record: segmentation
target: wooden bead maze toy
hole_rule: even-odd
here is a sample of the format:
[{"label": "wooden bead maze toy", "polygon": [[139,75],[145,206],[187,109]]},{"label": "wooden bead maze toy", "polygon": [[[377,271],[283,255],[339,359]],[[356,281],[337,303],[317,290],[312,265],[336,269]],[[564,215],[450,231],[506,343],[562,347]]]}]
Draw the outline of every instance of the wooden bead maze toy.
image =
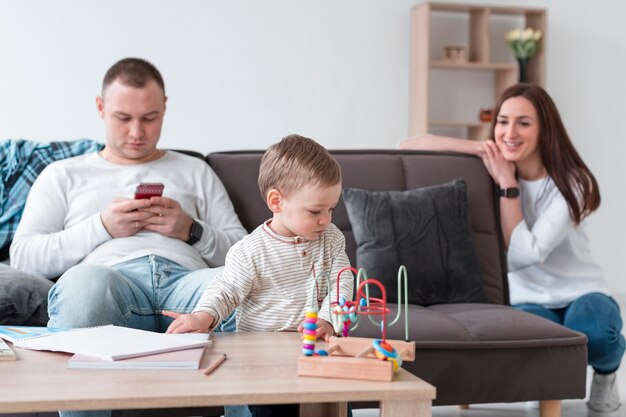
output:
[{"label": "wooden bead maze toy", "polygon": [[[386,335],[388,310],[386,299],[386,289],[378,280],[365,278],[361,283],[361,277],[366,273],[361,269],[357,274],[357,297],[356,302],[346,300],[339,295],[339,279],[342,273],[348,271],[357,272],[354,268],[347,267],[339,271],[337,278],[336,302],[331,303],[331,315],[335,333],[341,333],[343,337],[330,337],[328,350],[315,350],[315,323],[317,319],[317,310],[312,309],[307,312],[303,332],[303,356],[298,358],[298,376],[308,376],[382,381],[392,381],[394,373],[401,367],[403,361],[413,361],[415,357],[415,342],[408,341],[407,304],[405,299],[405,341],[397,340],[387,340]],[[355,329],[358,325],[360,316],[368,316],[370,321],[381,328],[382,339],[348,337],[349,330]],[[398,274],[398,314],[391,324],[395,324],[399,319],[403,302],[401,280],[403,279],[405,295],[407,288],[406,270],[402,265]],[[375,285],[380,289],[381,298],[369,297],[369,285]],[[371,316],[381,316],[380,324],[375,322]]]}]

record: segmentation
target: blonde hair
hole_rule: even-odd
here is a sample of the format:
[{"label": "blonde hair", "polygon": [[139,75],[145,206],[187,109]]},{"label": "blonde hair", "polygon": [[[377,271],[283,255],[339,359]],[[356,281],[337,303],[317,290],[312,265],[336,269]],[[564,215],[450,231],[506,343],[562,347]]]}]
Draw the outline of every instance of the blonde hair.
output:
[{"label": "blonde hair", "polygon": [[306,185],[313,186],[317,185],[326,186],[331,186],[341,183],[342,179],[340,166],[328,150],[313,140],[296,134],[292,134],[284,138],[279,142],[269,147],[263,155],[260,166],[258,181],[261,194],[265,198],[269,190],[277,188],[283,195],[288,196],[294,191]]}]

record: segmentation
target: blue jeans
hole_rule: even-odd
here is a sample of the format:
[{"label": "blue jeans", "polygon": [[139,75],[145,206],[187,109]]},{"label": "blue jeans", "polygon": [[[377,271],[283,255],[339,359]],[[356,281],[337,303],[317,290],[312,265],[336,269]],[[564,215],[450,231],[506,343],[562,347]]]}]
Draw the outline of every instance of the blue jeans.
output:
[{"label": "blue jeans", "polygon": [[[76,265],[62,275],[50,291],[48,300],[49,326],[63,328],[87,327],[108,324],[159,332],[164,332],[174,319],[161,315],[161,310],[168,310],[181,313],[190,313],[195,307],[205,288],[222,268],[204,269],[193,271],[162,257],[150,255],[121,263],[110,267],[101,265]],[[111,417],[111,410],[93,411],[63,411],[59,414],[64,417]],[[235,319],[233,314],[221,323],[214,331],[235,331]]]},{"label": "blue jeans", "polygon": [[548,309],[536,304],[522,304],[512,306],[518,309],[535,314],[584,334],[588,337],[588,362],[597,372],[605,374],[612,373],[618,369],[626,347],[625,337],[621,334],[622,324],[619,306],[612,298],[600,293],[591,293],[580,297],[564,308],[554,309]]}]

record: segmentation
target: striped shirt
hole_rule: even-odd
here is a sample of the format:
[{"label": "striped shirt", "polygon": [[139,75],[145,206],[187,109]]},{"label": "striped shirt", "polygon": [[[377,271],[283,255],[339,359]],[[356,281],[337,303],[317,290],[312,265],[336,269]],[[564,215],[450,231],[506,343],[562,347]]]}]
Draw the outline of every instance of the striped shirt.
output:
[{"label": "striped shirt", "polygon": [[[268,227],[269,219],[232,247],[228,252],[224,269],[206,288],[195,310],[210,313],[219,322],[226,317],[237,307],[237,331],[295,331],[304,319],[306,308],[319,307],[319,317],[331,323],[329,303],[337,301],[337,274],[343,268],[350,265],[345,250],[345,237],[333,223],[318,239],[310,241],[300,237],[285,237],[277,235]],[[339,291],[341,296],[351,301],[353,292],[353,274],[346,271],[339,278]]]}]

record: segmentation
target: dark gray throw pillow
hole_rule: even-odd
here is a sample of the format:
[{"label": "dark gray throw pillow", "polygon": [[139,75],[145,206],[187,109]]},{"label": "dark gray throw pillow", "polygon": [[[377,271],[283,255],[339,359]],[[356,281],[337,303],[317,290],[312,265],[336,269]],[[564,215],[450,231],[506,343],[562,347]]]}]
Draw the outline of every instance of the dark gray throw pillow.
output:
[{"label": "dark gray throw pillow", "polygon": [[[369,191],[346,187],[342,194],[357,245],[357,266],[366,270],[368,277],[377,279],[385,286],[388,302],[397,302],[397,276],[400,265],[405,265],[408,275],[408,303],[425,306],[442,303],[487,302],[483,289],[481,271],[472,245],[470,230],[468,224],[466,183],[461,178],[449,183],[404,191]],[[372,294],[379,291],[374,285],[370,287]]]}]

